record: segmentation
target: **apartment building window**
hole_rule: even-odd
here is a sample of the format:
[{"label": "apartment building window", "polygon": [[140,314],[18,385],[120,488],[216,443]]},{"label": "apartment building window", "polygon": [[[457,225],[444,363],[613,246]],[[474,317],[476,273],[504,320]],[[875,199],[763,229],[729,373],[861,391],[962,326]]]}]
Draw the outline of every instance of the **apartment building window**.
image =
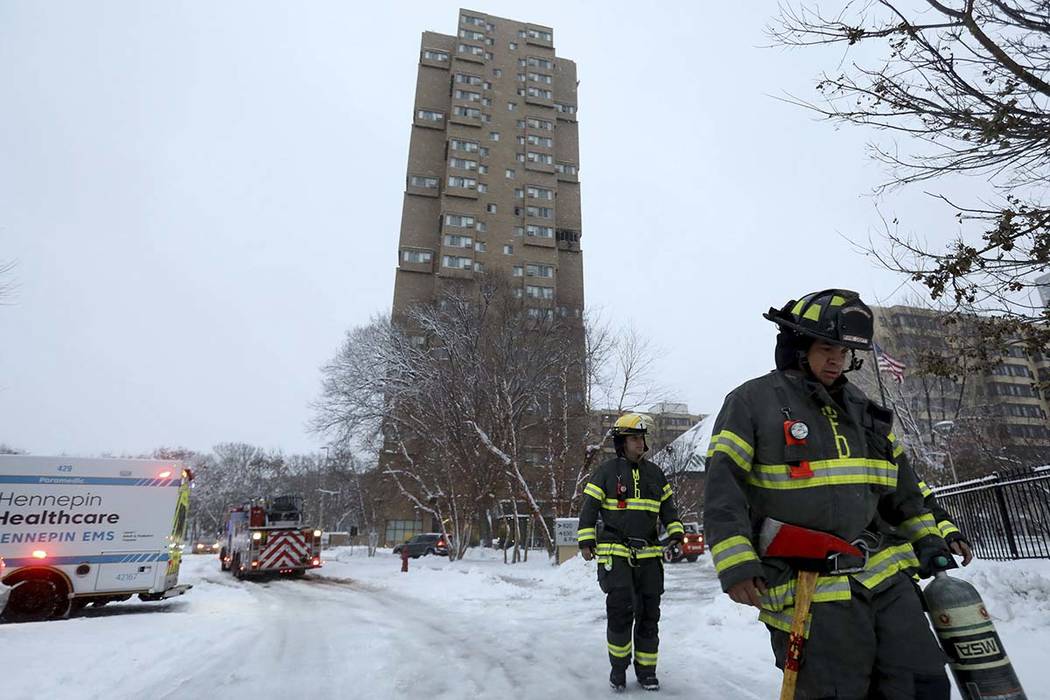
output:
[{"label": "apartment building window", "polygon": [[513,42],[509,42],[509,48],[512,52],[518,48],[517,43]]},{"label": "apartment building window", "polygon": [[453,106],[453,114],[457,116],[466,117],[477,119],[481,119],[481,113],[480,109],[472,107],[468,107],[460,105]]},{"label": "apartment building window", "polygon": [[520,135],[516,137],[516,140],[519,145],[525,145],[525,136]]},{"label": "apartment building window", "polygon": [[473,265],[473,268],[475,272],[484,272],[484,267],[483,263],[475,261]]},{"label": "apartment building window", "polygon": [[500,68],[494,68],[493,71],[493,77],[498,78],[502,77],[502,69]]},{"label": "apartment building window", "polygon": [[514,190],[514,194],[517,199],[523,199],[524,197],[524,190],[520,188],[515,188]]},{"label": "apartment building window", "polygon": [[504,244],[502,250],[504,255],[513,255],[513,246],[509,244]]},{"label": "apartment building window", "polygon": [[1007,404],[1004,406],[1007,415],[1014,417],[1037,418],[1045,418],[1044,414],[1041,408],[1037,405],[1021,404]]},{"label": "apartment building window", "polygon": [[478,161],[453,157],[449,161],[449,167],[466,170],[476,170],[478,165]]},{"label": "apartment building window", "polygon": [[527,310],[528,317],[534,319],[546,319],[548,320],[553,318],[553,309],[529,307]]},{"label": "apartment building window", "polygon": [[459,89],[455,89],[453,95],[455,99],[464,100],[473,102],[480,101],[482,97],[480,93],[474,91]]},{"label": "apartment building window", "polygon": [[484,41],[486,37],[485,37],[484,33],[473,30],[465,29],[461,29],[459,32],[459,37],[471,40]]},{"label": "apartment building window", "polygon": [[519,237],[524,236],[524,226],[514,226],[512,229],[512,233],[515,237]]},{"label": "apartment building window", "polygon": [[549,207],[526,206],[526,216],[538,218],[553,218],[554,214],[554,208]]},{"label": "apartment building window", "polygon": [[516,288],[512,290],[513,294],[514,299],[522,299],[524,290],[520,288]]},{"label": "apartment building window", "polygon": [[422,53],[424,59],[440,62],[449,62],[449,55],[447,52],[430,49],[424,49]]},{"label": "apartment building window", "polygon": [[549,189],[533,186],[528,186],[527,191],[528,197],[533,199],[552,200],[554,199],[554,191]]},{"label": "apartment building window", "polygon": [[532,39],[548,42],[552,42],[552,33],[550,32],[533,29],[526,29],[526,37]]},{"label": "apartment building window", "polygon": [[526,265],[526,272],[527,276],[548,278],[552,278],[554,275],[554,267],[550,265],[540,264],[530,264],[532,263]]},{"label": "apartment building window", "polygon": [[413,187],[429,189],[437,189],[439,186],[439,179],[435,177],[419,176],[414,175],[409,177],[409,184]]},{"label": "apartment building window", "polygon": [[494,142],[498,142],[500,140],[500,136],[499,132],[490,132],[489,135],[490,140]]},{"label": "apartment building window", "polygon": [[1018,384],[1010,384],[1002,382],[995,382],[990,387],[990,394],[1002,396],[1037,397],[1038,395],[1034,388],[1030,385]]},{"label": "apartment building window", "polygon": [[539,163],[549,165],[553,165],[553,157],[551,154],[539,153],[530,151],[526,153],[526,160],[531,163]]},{"label": "apartment building window", "polygon": [[457,187],[467,189],[475,189],[478,187],[476,179],[458,176],[449,176],[447,181],[448,187]]},{"label": "apartment building window", "polygon": [[404,250],[402,253],[402,260],[407,263],[430,263],[433,258],[433,253],[430,251],[412,250]]},{"label": "apartment building window", "polygon": [[485,147],[480,147],[479,150],[479,155],[483,157],[485,157],[489,156],[489,148]]},{"label": "apartment building window", "polygon": [[466,141],[454,138],[450,140],[450,149],[460,151],[471,153],[479,152],[479,146],[477,142],[471,141]]},{"label": "apartment building window", "polygon": [[528,80],[541,83],[550,85],[554,81],[551,75],[532,72],[527,73]]},{"label": "apartment building window", "polygon": [[559,162],[555,164],[555,171],[561,174],[576,175],[578,171],[578,169],[576,165],[569,163]]},{"label": "apartment building window", "polygon": [[485,123],[490,123],[491,121],[491,115],[487,114],[483,114],[481,117],[481,121]]},{"label": "apartment building window", "polygon": [[490,203],[486,205],[486,209],[488,213],[496,213],[497,211],[497,205],[493,203]]},{"label": "apartment building window", "polygon": [[484,56],[486,52],[483,47],[465,44],[459,44],[457,48],[457,52],[477,56]]},{"label": "apartment building window", "polygon": [[529,67],[541,68],[550,70],[554,68],[553,62],[548,59],[540,57],[535,57],[529,56],[526,60]]},{"label": "apartment building window", "polygon": [[505,177],[508,179],[514,179],[515,177],[515,170],[511,169],[506,169],[505,173]]},{"label": "apartment building window", "polygon": [[522,266],[512,266],[512,277],[522,277],[524,273]]},{"label": "apartment building window", "polygon": [[475,226],[475,230],[482,233],[487,232],[487,224],[479,220]]},{"label": "apartment building window", "polygon": [[477,16],[469,15],[463,14],[465,15],[461,15],[461,23],[474,26],[487,27],[487,23],[485,19]]},{"label": "apartment building window", "polygon": [[526,80],[526,74],[524,73],[518,73],[517,76],[517,80],[520,82],[525,82]]},{"label": "apartment building window", "polygon": [[475,217],[469,215],[447,214],[445,216],[445,225],[462,228],[473,228],[476,222]]},{"label": "apartment building window", "polygon": [[447,255],[442,257],[442,266],[451,269],[464,269],[468,270],[472,268],[473,262],[471,258],[458,256],[451,256]]},{"label": "apartment building window", "polygon": [[494,56],[491,52],[490,52],[485,51],[484,55],[487,60],[492,60]]},{"label": "apartment building window", "polygon": [[415,534],[421,533],[423,529],[421,520],[387,520],[385,531],[386,542],[389,546],[393,543],[403,543]]},{"label": "apartment building window", "polygon": [[525,154],[523,153],[517,153],[516,156],[516,160],[521,163],[525,163]]},{"label": "apartment building window", "polygon": [[526,235],[530,237],[545,238],[554,238],[554,231],[553,227],[532,225],[526,225]]},{"label": "apartment building window", "polygon": [[480,193],[484,193],[488,192],[487,185],[483,183],[479,183],[477,186],[477,191]]},{"label": "apartment building window", "polygon": [[444,245],[448,247],[461,248],[471,248],[473,245],[473,238],[469,236],[459,235],[445,235],[443,238]]},{"label": "apartment building window", "polygon": [[483,84],[483,81],[481,77],[476,75],[460,73],[456,73],[453,80],[457,83],[478,86]]},{"label": "apartment building window", "polygon": [[417,111],[417,119],[424,121],[439,122],[443,121],[444,115],[442,112],[422,109]]},{"label": "apartment building window", "polygon": [[486,97],[482,97],[480,102],[482,106],[486,106],[489,107],[493,104],[491,99]]},{"label": "apartment building window", "polygon": [[516,108],[516,103],[512,102],[508,102],[507,105],[507,110],[510,111],[514,111]]},{"label": "apartment building window", "polygon": [[557,112],[561,113],[570,114],[575,114],[577,109],[575,105],[572,105],[563,103],[559,103],[555,102],[554,106]]},{"label": "apartment building window", "polygon": [[547,120],[530,117],[526,119],[528,127],[532,129],[547,130],[554,130],[554,123]]},{"label": "apartment building window", "polygon": [[537,299],[550,300],[554,298],[554,289],[550,287],[527,285],[525,289],[527,297]]},{"label": "apartment building window", "polygon": [[553,95],[552,91],[547,89],[534,87],[535,86],[527,86],[526,92],[529,97],[539,98],[548,100],[552,99]]},{"label": "apartment building window", "polygon": [[481,174],[487,174],[488,170],[488,166],[486,165],[479,165],[478,168],[478,173]]},{"label": "apartment building window", "polygon": [[474,246],[475,252],[483,252],[481,253],[487,252],[486,242],[481,241],[475,241]]},{"label": "apartment building window", "polygon": [[531,145],[549,148],[553,147],[553,139],[550,137],[544,137],[532,134],[527,135],[527,143]]}]

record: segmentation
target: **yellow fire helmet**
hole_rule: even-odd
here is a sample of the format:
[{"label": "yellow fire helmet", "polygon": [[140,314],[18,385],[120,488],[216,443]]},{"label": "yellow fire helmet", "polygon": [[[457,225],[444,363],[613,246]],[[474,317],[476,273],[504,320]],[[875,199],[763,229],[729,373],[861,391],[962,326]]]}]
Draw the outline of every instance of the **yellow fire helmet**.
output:
[{"label": "yellow fire helmet", "polygon": [[650,417],[639,413],[626,413],[618,418],[614,424],[612,430],[612,435],[615,436],[638,434],[644,436],[651,425],[652,421]]}]

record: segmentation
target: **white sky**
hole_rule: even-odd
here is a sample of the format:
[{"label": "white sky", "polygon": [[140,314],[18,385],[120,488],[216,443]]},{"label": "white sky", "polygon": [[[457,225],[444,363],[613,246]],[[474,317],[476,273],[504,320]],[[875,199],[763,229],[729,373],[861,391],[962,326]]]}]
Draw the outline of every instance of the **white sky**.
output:
[{"label": "white sky", "polygon": [[[0,307],[0,441],[39,453],[141,452],[166,444],[205,450],[218,441],[239,440],[292,452],[314,450],[324,441],[305,432],[309,403],[319,391],[319,366],[334,354],[346,330],[390,309],[421,31],[456,32],[459,4],[439,1],[358,4],[346,2],[48,2],[0,0],[0,260],[18,261],[14,305]],[[589,308],[632,321],[660,347],[660,380],[694,411],[715,412],[729,388],[772,367],[773,328],[759,313],[805,292],[835,286],[857,289],[870,301],[900,299],[913,292],[852,249],[844,236],[864,241],[880,227],[870,190],[887,175],[865,156],[869,131],[836,128],[772,97],[789,92],[811,98],[817,72],[840,65],[842,50],[790,51],[762,48],[773,3],[688,3],[554,2],[476,4],[481,12],[554,26],[557,52],[578,62],[586,293]],[[917,189],[889,195],[879,207],[906,230],[943,240],[951,215]]]}]

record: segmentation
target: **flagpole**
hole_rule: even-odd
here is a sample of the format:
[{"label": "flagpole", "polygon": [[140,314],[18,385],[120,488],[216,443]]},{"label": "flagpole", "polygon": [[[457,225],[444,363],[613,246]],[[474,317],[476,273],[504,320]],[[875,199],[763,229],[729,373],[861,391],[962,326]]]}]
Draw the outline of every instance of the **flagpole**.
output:
[{"label": "flagpole", "polygon": [[886,400],[885,389],[881,377],[881,373],[879,365],[879,357],[880,353],[877,344],[873,342],[873,351],[875,356],[875,360],[873,370],[875,374],[880,393],[881,404],[885,407],[887,406]]}]

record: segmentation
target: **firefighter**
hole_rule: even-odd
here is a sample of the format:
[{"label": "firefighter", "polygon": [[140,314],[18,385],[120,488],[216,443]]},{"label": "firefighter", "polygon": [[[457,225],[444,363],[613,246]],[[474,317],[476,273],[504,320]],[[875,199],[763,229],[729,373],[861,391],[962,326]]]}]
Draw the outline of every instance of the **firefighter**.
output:
[{"label": "firefighter", "polygon": [[828,560],[817,582],[797,679],[796,698],[949,698],[949,684],[944,669],[945,659],[928,626],[911,573],[918,570],[927,575],[952,564],[946,544],[891,427],[893,413],[872,402],[845,377],[862,363],[855,353],[872,348],[873,313],[854,291],[834,289],[813,293],[763,315],[779,327],[775,352],[776,370],[739,386],[727,396],[715,423],[706,461],[705,527],[714,564],[724,591],[737,603],[756,606],[769,630],[777,667],[784,668],[793,613],[798,561],[758,555],[756,536],[768,518],[851,541],[867,553],[863,558]]},{"label": "firefighter", "polygon": [[[621,692],[626,689],[626,671],[633,658],[636,678],[644,690],[659,691],[659,682],[656,675],[660,597],[663,592],[663,549],[658,543],[658,521],[663,523],[670,544],[679,542],[684,534],[670,486],[662,470],[643,456],[648,450],[646,436],[650,421],[643,414],[629,413],[618,418],[611,431],[617,456],[604,462],[595,470],[585,487],[577,540],[585,560],[598,559],[598,584],[606,595],[608,656],[611,664],[610,685],[614,691]],[[599,515],[604,523],[600,536],[596,530]]]}]

